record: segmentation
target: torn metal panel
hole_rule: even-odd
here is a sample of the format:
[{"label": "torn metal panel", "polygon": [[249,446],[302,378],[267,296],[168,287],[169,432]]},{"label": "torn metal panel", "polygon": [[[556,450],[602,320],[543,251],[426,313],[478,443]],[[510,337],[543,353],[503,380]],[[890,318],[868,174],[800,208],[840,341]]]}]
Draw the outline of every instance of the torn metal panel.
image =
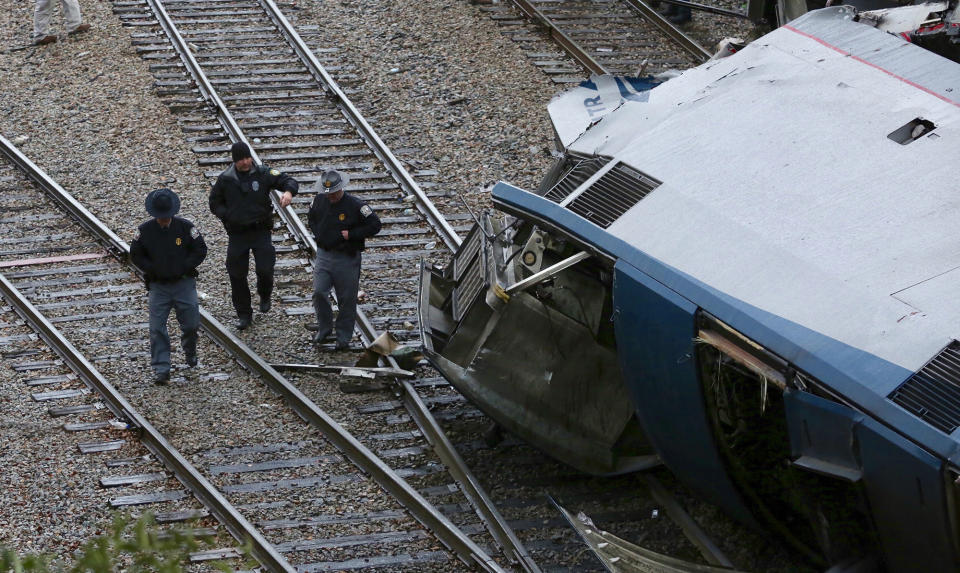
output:
[{"label": "torn metal panel", "polygon": [[612,573],[738,573],[735,569],[689,562],[652,551],[625,540],[609,532],[598,529],[591,519],[581,512],[574,516],[571,512],[554,502],[559,511],[598,558],[606,569]]},{"label": "torn metal panel", "polygon": [[590,79],[567,91],[554,97],[548,105],[548,110],[557,136],[564,148],[604,116],[617,108],[625,101],[643,102],[647,100],[647,91],[669,78],[672,74],[639,78],[594,74]]},{"label": "torn metal panel", "polygon": [[[955,237],[960,224],[954,168],[960,127],[960,65],[909,42],[929,33],[955,47],[956,1],[874,21],[850,6],[813,11],[722,59],[712,60],[646,92],[644,101],[625,100],[593,124],[588,116],[557,128],[574,138],[535,193],[499,182],[491,191],[494,205],[509,217],[485,214],[448,269],[423,266],[420,309],[423,342],[429,359],[473,402],[513,433],[582,470],[613,473],[660,459],[684,483],[740,520],[770,530],[821,565],[882,560],[889,571],[953,570],[960,561],[960,485],[960,408],[955,406],[960,368],[960,256]],[[893,35],[884,30],[916,26],[924,33]],[[565,103],[584,108],[573,91]]]},{"label": "torn metal panel", "polygon": [[555,242],[531,226],[512,230],[506,220],[494,220],[486,212],[445,271],[424,265],[421,275],[420,321],[425,354],[435,367],[477,406],[508,430],[557,458],[591,474],[611,474],[658,465],[640,431],[617,362],[610,321],[609,269],[582,252],[568,251],[570,245]]}]

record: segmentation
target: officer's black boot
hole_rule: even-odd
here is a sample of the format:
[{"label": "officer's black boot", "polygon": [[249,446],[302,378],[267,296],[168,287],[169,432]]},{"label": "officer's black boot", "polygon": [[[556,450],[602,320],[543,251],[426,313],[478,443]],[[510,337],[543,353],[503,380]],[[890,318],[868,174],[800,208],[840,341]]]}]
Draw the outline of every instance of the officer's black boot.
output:
[{"label": "officer's black boot", "polygon": [[269,297],[265,298],[261,298],[259,306],[259,311],[262,313],[266,313],[271,309],[272,305],[271,301]]},{"label": "officer's black boot", "polygon": [[239,330],[244,330],[251,325],[251,317],[247,316],[240,316],[236,323],[236,328]]}]

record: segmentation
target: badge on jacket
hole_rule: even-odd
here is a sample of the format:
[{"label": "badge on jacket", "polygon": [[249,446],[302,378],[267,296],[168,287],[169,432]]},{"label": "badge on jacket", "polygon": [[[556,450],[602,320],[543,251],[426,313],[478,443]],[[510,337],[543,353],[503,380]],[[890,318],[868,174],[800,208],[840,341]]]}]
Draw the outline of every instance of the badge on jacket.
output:
[{"label": "badge on jacket", "polygon": [[259,182],[255,180],[251,182],[251,187],[253,191],[259,191]]},{"label": "badge on jacket", "polygon": [[279,176],[280,174],[280,172],[276,169],[270,169],[269,173],[273,176]]},{"label": "badge on jacket", "polygon": [[181,246],[182,244],[182,238],[180,237],[178,237],[175,239],[175,243],[177,246]]},{"label": "badge on jacket", "polygon": [[338,217],[340,221],[344,221],[346,217],[345,213],[340,213]]}]

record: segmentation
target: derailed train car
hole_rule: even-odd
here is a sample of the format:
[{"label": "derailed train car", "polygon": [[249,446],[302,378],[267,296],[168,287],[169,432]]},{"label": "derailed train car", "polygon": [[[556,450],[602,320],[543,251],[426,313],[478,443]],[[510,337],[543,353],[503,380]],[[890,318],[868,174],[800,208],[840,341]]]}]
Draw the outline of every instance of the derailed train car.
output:
[{"label": "derailed train car", "polygon": [[[891,572],[958,570],[960,439],[960,190],[956,168],[960,144],[960,65],[860,21],[853,9],[842,7],[811,12],[722,59],[704,64],[641,94],[626,89],[624,101],[590,125],[557,127],[564,155],[536,193],[499,182],[492,191],[497,212],[485,212],[447,268],[422,268],[420,315],[424,349],[431,362],[472,401],[505,428],[574,467],[600,475],[648,467],[655,455],[685,483],[744,522],[775,531],[820,563],[874,560]],[[956,4],[942,5],[941,18],[956,17]]]}]

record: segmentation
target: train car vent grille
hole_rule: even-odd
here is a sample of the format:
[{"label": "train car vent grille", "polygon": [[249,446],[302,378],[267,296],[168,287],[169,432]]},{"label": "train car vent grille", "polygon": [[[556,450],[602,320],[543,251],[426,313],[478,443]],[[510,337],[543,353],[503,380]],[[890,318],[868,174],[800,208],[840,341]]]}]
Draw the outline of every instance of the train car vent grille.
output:
[{"label": "train car vent grille", "polygon": [[469,268],[480,249],[480,245],[483,237],[479,224],[475,224],[466,238],[459,248],[453,259],[453,279],[459,281],[465,270]]},{"label": "train car vent grille", "polygon": [[960,342],[954,341],[887,397],[892,401],[943,432],[949,434],[960,425]]},{"label": "train car vent grille", "polygon": [[543,197],[559,203],[582,184],[609,162],[610,158],[596,157],[577,161]]},{"label": "train car vent grille", "polygon": [[607,228],[622,215],[662,183],[661,182],[623,164],[619,164],[601,177],[592,185],[570,203],[567,208],[603,228]]},{"label": "train car vent grille", "polygon": [[486,272],[489,262],[487,252],[482,242],[478,242],[479,246],[476,257],[472,257],[470,265],[464,269],[462,276],[453,290],[452,297],[452,311],[454,320],[458,322],[462,320],[480,293],[486,289]]}]

